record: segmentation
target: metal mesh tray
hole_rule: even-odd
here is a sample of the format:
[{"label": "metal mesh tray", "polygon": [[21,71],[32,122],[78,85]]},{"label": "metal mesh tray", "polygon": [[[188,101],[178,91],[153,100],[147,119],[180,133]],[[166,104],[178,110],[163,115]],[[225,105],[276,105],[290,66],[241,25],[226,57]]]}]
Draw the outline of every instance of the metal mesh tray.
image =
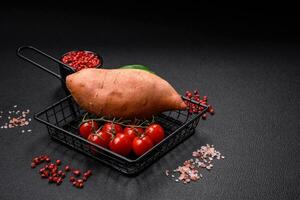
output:
[{"label": "metal mesh tray", "polygon": [[71,96],[67,96],[58,102],[48,107],[35,115],[35,119],[47,126],[48,132],[51,137],[52,138],[61,142],[66,145],[79,151],[126,174],[137,174],[150,165],[169,151],[194,133],[195,129],[199,122],[201,116],[207,111],[208,107],[192,100],[187,99],[186,97],[181,97],[185,100],[203,107],[204,108],[201,113],[191,114],[187,110],[183,111],[178,110],[165,112],[155,116],[155,120],[164,127],[166,136],[161,142],[157,144],[151,149],[141,156],[137,157],[132,154],[128,157],[124,157],[102,147],[92,143],[85,139],[79,136],[78,127],[83,116],[86,112],[78,106]]}]

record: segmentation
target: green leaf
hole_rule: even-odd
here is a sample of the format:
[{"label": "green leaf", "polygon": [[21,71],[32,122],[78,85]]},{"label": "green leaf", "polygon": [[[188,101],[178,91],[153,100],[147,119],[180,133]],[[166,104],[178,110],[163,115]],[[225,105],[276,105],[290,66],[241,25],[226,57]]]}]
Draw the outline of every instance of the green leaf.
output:
[{"label": "green leaf", "polygon": [[120,69],[138,69],[147,71],[151,73],[156,74],[154,72],[150,70],[147,66],[136,64],[131,64],[133,65],[129,65],[121,66]]}]

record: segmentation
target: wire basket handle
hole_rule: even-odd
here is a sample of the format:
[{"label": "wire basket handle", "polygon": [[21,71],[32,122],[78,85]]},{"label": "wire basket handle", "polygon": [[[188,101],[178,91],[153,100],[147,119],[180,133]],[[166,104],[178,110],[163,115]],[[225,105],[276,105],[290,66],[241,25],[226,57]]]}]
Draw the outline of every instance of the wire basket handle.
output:
[{"label": "wire basket handle", "polygon": [[64,81],[66,81],[62,79],[61,75],[58,74],[40,64],[35,61],[34,61],[22,54],[22,51],[26,49],[29,50],[31,50],[53,61],[66,67],[75,72],[73,69],[59,60],[51,56],[36,48],[32,46],[22,46],[17,49],[17,55],[24,60],[28,62],[45,71],[54,76],[60,80]]}]

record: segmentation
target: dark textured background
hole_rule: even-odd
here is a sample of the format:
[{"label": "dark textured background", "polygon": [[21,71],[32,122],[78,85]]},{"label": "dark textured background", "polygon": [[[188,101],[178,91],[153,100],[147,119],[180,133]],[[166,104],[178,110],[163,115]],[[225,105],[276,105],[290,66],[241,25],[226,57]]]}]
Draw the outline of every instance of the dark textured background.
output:
[{"label": "dark textured background", "polygon": [[[57,80],[16,57],[15,50],[20,45],[33,45],[57,57],[69,50],[78,48],[95,50],[102,55],[106,66],[140,63],[150,66],[152,70],[166,79],[181,93],[188,89],[199,88],[202,94],[208,95],[210,103],[216,108],[216,115],[200,123],[194,135],[136,177],[127,177],[81,154],[52,141],[48,136],[45,126],[33,120],[31,124],[32,133],[21,133],[19,128],[6,130],[0,129],[0,199],[152,199],[300,199],[299,112],[300,49],[297,27],[298,19],[294,9],[283,10],[279,5],[276,10],[228,7],[226,8],[207,5],[177,7],[164,9],[158,5],[146,5],[138,8],[135,4],[125,7],[113,2],[99,6],[87,5],[82,2],[76,5],[52,3],[41,5],[10,5],[1,7],[0,22],[1,31],[0,44],[0,110],[8,111],[13,105],[18,104],[20,108],[30,108],[33,114],[62,98],[64,94]],[[59,187],[40,180],[36,170],[30,170],[31,157],[44,153],[83,169],[92,168],[95,174],[85,185],[82,191],[71,186],[67,180]],[[204,172],[204,177],[201,181],[185,185],[175,182],[164,176],[165,169],[172,169],[190,157],[192,151],[207,143],[213,144],[226,156],[225,160],[216,161],[214,168],[211,172]]]}]

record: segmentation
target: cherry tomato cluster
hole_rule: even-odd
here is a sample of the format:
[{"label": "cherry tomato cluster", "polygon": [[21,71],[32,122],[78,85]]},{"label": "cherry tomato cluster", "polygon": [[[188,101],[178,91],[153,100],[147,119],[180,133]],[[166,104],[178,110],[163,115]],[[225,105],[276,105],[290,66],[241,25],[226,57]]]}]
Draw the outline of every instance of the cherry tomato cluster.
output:
[{"label": "cherry tomato cluster", "polygon": [[82,137],[93,143],[103,147],[109,149],[114,152],[123,156],[128,156],[132,151],[137,156],[141,156],[155,145],[164,139],[165,135],[164,129],[160,125],[156,123],[150,125],[145,128],[134,126],[127,126],[123,128],[121,125],[115,123],[109,122],[105,123],[101,129],[99,126],[94,120],[89,120],[89,121],[82,123],[79,128],[79,132]]},{"label": "cherry tomato cluster", "polygon": [[[73,174],[70,178],[70,182],[77,188],[83,188],[84,184],[92,174],[92,170],[89,170],[84,173],[82,178],[78,178],[81,174],[80,170],[76,169],[71,169],[70,165],[66,165],[63,169],[58,169],[61,165],[61,160],[56,160],[55,162],[51,163],[51,158],[47,155],[42,155],[37,157],[33,158],[31,165],[31,168],[35,168],[39,165],[45,162],[46,163],[43,167],[39,169],[39,173],[41,177],[41,178],[48,179],[49,184],[50,183],[56,183],[56,185],[60,185],[63,181],[66,176],[66,173],[72,171],[72,175]],[[75,177],[76,175],[77,179]]]},{"label": "cherry tomato cluster", "polygon": [[82,69],[89,68],[93,68],[97,67],[100,63],[100,61],[99,57],[95,54],[91,52],[83,51],[73,51],[66,54],[62,57],[62,62],[70,66],[76,70],[76,71],[80,71]]},{"label": "cherry tomato cluster", "polygon": [[[194,100],[204,105],[207,105],[208,107],[208,112],[212,115],[214,115],[215,112],[212,106],[208,104],[208,97],[206,96],[200,97],[200,94],[198,90],[194,90],[193,94],[191,91],[186,91],[185,96],[190,99]],[[205,107],[199,106],[188,101],[185,101],[185,102],[188,106],[188,112],[191,114],[195,113],[199,113],[203,111]],[[207,119],[207,115],[205,112],[202,116],[202,119]]]}]

